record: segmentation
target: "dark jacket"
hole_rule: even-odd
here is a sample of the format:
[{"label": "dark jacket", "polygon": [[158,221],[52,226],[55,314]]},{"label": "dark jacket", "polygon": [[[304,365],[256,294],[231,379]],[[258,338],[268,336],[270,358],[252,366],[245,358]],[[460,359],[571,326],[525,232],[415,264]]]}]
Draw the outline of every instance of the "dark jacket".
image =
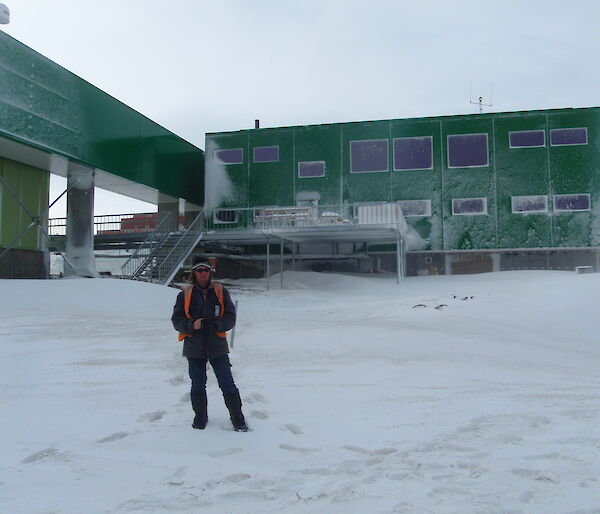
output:
[{"label": "dark jacket", "polygon": [[[218,317],[220,305],[212,284],[210,282],[207,290],[203,290],[196,284],[193,288],[189,311],[191,319],[186,318],[184,307],[184,291],[180,292],[175,303],[171,320],[175,329],[179,332],[191,336],[184,339],[183,354],[186,357],[211,359],[229,353],[227,338],[218,336],[215,332],[226,332],[235,326],[236,320],[235,308],[227,289],[223,287],[224,312],[222,317]],[[193,322],[200,318],[204,319],[202,329],[196,330],[192,329]]]}]

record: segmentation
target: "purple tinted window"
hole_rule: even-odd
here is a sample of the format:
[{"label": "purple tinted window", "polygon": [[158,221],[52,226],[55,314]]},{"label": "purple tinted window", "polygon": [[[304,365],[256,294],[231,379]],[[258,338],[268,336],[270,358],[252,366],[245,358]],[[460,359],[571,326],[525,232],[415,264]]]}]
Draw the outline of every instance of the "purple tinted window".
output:
[{"label": "purple tinted window", "polygon": [[394,170],[408,170],[433,169],[432,160],[432,136],[425,137],[415,137],[394,139]]},{"label": "purple tinted window", "polygon": [[543,212],[547,211],[547,196],[516,196],[511,198],[512,206],[512,212],[515,213],[538,212]]},{"label": "purple tinted window", "polygon": [[453,215],[468,214],[487,214],[487,198],[465,198],[463,199],[453,199]]},{"label": "purple tinted window", "polygon": [[215,157],[223,163],[228,164],[238,164],[243,162],[243,148],[238,148],[236,149],[231,149],[215,150]]},{"label": "purple tinted window", "polygon": [[509,133],[510,146],[511,148],[532,147],[541,147],[545,146],[545,132],[542,130],[537,130],[533,131],[518,131]]},{"label": "purple tinted window", "polygon": [[572,194],[570,195],[554,195],[554,209],[557,211],[586,211],[590,210],[590,194]]},{"label": "purple tinted window", "polygon": [[488,166],[488,138],[487,134],[464,134],[462,135],[449,135],[447,140],[448,142],[448,165],[450,168],[457,167],[467,167]]},{"label": "purple tinted window", "polygon": [[267,162],[275,162],[279,161],[279,146],[268,146],[266,147],[256,147],[253,149],[254,155],[254,163]]},{"label": "purple tinted window", "polygon": [[301,178],[317,177],[321,177],[325,176],[325,161],[310,161],[306,162],[298,162],[298,176]]},{"label": "purple tinted window", "polygon": [[378,140],[350,141],[350,150],[351,172],[355,173],[366,172],[388,171],[389,167],[388,162],[388,141],[384,139]]},{"label": "purple tinted window", "polygon": [[555,146],[568,145],[574,145],[587,144],[587,128],[568,128],[566,129],[553,129],[550,131],[551,145]]}]

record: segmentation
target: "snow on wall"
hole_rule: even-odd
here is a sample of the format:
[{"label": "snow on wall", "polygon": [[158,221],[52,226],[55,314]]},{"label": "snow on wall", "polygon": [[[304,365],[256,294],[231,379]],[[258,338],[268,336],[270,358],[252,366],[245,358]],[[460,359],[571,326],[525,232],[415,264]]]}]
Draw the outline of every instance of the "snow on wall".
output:
[{"label": "snow on wall", "polygon": [[209,210],[217,207],[231,199],[234,191],[233,184],[229,177],[225,164],[221,163],[218,159],[213,157],[215,152],[221,148],[212,140],[207,140],[206,151],[205,184],[205,208]]}]

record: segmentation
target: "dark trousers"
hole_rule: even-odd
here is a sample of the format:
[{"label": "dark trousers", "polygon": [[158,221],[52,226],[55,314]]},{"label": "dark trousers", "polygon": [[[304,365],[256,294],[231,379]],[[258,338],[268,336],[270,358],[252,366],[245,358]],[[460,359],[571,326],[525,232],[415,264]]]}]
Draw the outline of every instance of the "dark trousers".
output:
[{"label": "dark trousers", "polygon": [[[231,371],[231,365],[228,354],[224,354],[209,361],[213,369],[217,379],[219,387],[225,395],[236,393],[237,389]],[[208,358],[192,358],[188,357],[189,367],[189,374],[192,382],[191,389],[191,395],[205,390],[207,379],[206,366]]]}]

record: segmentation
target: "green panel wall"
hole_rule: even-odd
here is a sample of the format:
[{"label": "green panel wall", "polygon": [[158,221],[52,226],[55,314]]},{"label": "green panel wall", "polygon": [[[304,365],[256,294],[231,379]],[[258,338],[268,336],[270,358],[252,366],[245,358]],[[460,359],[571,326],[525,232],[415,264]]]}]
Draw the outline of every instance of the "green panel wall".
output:
[{"label": "green panel wall", "polygon": [[495,142],[495,162],[497,182],[497,201],[499,248],[529,248],[552,247],[551,228],[552,217],[545,213],[512,214],[511,196],[524,196],[549,195],[548,154],[548,138],[546,132],[546,147],[510,148],[508,132],[519,131],[546,130],[547,115],[543,114],[517,114],[494,118]]},{"label": "green panel wall", "polygon": [[[320,205],[337,205],[341,202],[343,185],[342,178],[342,155],[340,150],[342,134],[340,126],[334,125],[322,125],[315,127],[299,127],[294,131],[295,143],[294,175],[295,185],[295,197],[306,199],[318,198]],[[298,173],[298,162],[325,161],[325,177],[309,177],[299,178]]]},{"label": "green panel wall", "polygon": [[[600,246],[600,108],[588,108],[392,120],[254,130],[207,135],[207,146],[218,143],[220,148],[231,148],[246,145],[245,157],[251,156],[254,146],[280,145],[279,163],[253,164],[246,159],[245,164],[226,167],[234,190],[230,201],[221,205],[235,206],[294,205],[298,199],[311,194],[319,199],[319,205],[378,201],[431,200],[431,216],[406,218],[408,222],[427,242],[430,250],[573,247]],[[448,136],[457,134],[488,134],[488,166],[452,168],[448,165]],[[395,138],[431,136],[433,143],[433,168],[429,170],[393,170],[393,142]],[[389,163],[387,171],[371,173],[350,173],[350,141],[384,139],[388,141]],[[591,210],[582,212],[554,212],[553,194],[591,194]],[[587,127],[588,145],[560,146],[550,145],[550,130],[557,128],[574,128]],[[548,212],[524,214],[512,212],[511,197],[546,195],[548,199]],[[546,144],[542,147],[510,148],[509,131],[544,130]],[[480,197],[487,200],[487,213],[483,215],[453,215],[452,199]],[[298,161],[326,161],[326,177],[301,179],[297,176]],[[246,174],[234,170],[235,166],[246,169]]]},{"label": "green panel wall", "polygon": [[[443,165],[442,169],[443,181],[443,249],[453,249],[497,248],[495,185],[494,150],[494,142],[492,130],[492,119],[488,115],[469,118],[457,118],[445,120],[442,124],[442,145]],[[488,166],[467,168],[448,168],[447,136],[460,134],[488,134]],[[479,197],[487,198],[487,215],[452,215],[452,200],[459,198],[477,198]]]},{"label": "green panel wall", "polygon": [[[427,249],[441,250],[443,246],[443,237],[441,220],[443,215],[442,194],[442,170],[443,166],[441,122],[437,120],[428,119],[424,120],[395,120],[391,121],[390,142],[393,153],[393,142],[394,138],[431,136],[433,144],[432,160],[433,170],[401,170],[392,172],[392,201],[405,200],[431,200],[432,216],[428,217],[408,218],[407,220],[417,231],[421,237],[430,243]],[[392,154],[390,159],[394,159]]]},{"label": "green panel wall", "polygon": [[204,195],[203,187],[204,159],[202,151],[60,66],[0,31],[0,135],[104,170],[124,178],[149,186],[169,195],[182,198],[201,205]]},{"label": "green panel wall", "polygon": [[388,144],[388,168],[386,172],[363,173],[351,173],[350,168],[350,141],[389,139],[390,129],[390,121],[376,121],[378,122],[353,123],[341,126],[342,138],[342,168],[344,172],[342,176],[343,186],[343,196],[345,200],[351,203],[367,201],[382,201],[387,202],[391,201],[391,177],[390,170],[392,166],[390,144]]},{"label": "green panel wall", "polygon": [[[259,205],[295,205],[294,186],[294,139],[293,130],[288,129],[272,130],[268,134],[258,131],[249,133],[247,150],[249,194]],[[265,146],[279,146],[279,162],[254,162],[253,148]]]},{"label": "green panel wall", "polygon": [[[46,209],[48,205],[49,187],[49,173],[45,171],[34,168],[9,160],[0,158],[0,175],[33,215],[47,218]],[[27,227],[31,221],[30,218],[4,184],[0,181],[0,247],[5,247]],[[32,250],[39,250],[41,239],[38,229],[32,228],[25,235],[13,248]]]},{"label": "green panel wall", "polygon": [[554,216],[551,229],[554,246],[564,247],[579,246],[588,246],[594,244],[600,244],[597,227],[599,222],[600,182],[600,164],[599,160],[600,144],[600,134],[597,129],[600,125],[600,110],[576,110],[571,112],[557,113],[548,116],[548,129],[561,128],[588,127],[588,144],[572,146],[549,146],[550,189],[552,194],[591,193],[591,200],[592,210],[588,212],[566,213],[558,213]]}]

